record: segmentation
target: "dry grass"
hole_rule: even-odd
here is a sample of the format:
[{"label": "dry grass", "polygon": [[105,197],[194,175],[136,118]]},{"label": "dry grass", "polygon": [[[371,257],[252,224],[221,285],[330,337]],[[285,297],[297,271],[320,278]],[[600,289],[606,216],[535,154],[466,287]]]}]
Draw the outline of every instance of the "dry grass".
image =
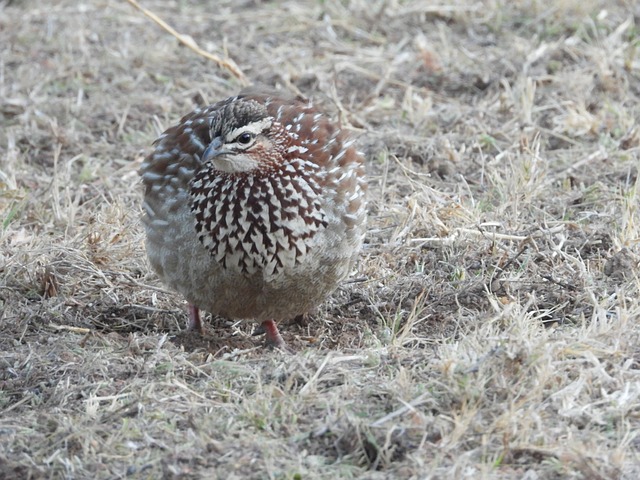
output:
[{"label": "dry grass", "polygon": [[196,105],[225,97],[241,88],[235,79],[175,41],[124,1],[0,1],[0,278],[0,478],[265,478],[282,479],[349,478],[634,479],[640,477],[640,229],[638,168],[640,157],[640,10],[636,1],[374,1],[146,1],[142,3],[217,57],[234,59],[250,79],[313,97],[359,135],[370,173],[370,230],[358,274],[310,317],[281,328],[296,355],[265,351],[251,334],[252,326],[215,318],[203,339],[179,333],[185,319],[181,298],[163,289],[146,265],[139,217],[140,191],[136,170],[156,135]]}]

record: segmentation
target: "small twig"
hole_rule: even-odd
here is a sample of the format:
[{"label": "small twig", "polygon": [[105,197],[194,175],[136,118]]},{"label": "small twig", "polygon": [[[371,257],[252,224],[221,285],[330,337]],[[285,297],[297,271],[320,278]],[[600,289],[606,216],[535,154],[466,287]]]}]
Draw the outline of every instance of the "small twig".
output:
[{"label": "small twig", "polygon": [[357,278],[349,279],[342,282],[343,284],[362,283],[367,281],[370,279],[367,277],[359,277]]},{"label": "small twig", "polygon": [[416,407],[424,403],[428,398],[430,394],[424,393],[416,398],[410,402],[405,402],[400,399],[400,402],[403,403],[403,406],[379,419],[369,424],[372,427],[379,427],[388,421],[393,419],[399,416],[401,416],[410,411],[415,411],[415,407]]},{"label": "small twig", "polygon": [[494,232],[488,232],[481,229],[475,229],[459,228],[455,230],[463,233],[485,237],[488,239],[505,240],[521,241],[526,240],[528,236],[517,235],[505,234]]},{"label": "small twig", "polygon": [[[231,352],[226,353],[222,355],[219,359],[225,361],[229,361],[249,353],[256,351],[260,349],[260,347],[253,347],[246,349],[235,349]],[[228,347],[224,346],[217,351],[212,357],[218,359],[218,354]]]},{"label": "small twig", "polygon": [[306,395],[307,391],[315,384],[329,361],[331,357],[331,352],[325,358],[320,366],[316,371],[309,381],[303,386],[299,392],[299,395],[302,396]]},{"label": "small twig", "polygon": [[87,328],[71,326],[69,325],[56,325],[52,323],[48,323],[48,327],[58,331],[69,331],[75,333],[87,334],[91,332],[91,330]]},{"label": "small twig", "polygon": [[573,285],[554,279],[551,275],[545,275],[541,274],[540,277],[550,282],[568,290],[572,291],[576,291],[577,287]]},{"label": "small twig", "polygon": [[3,410],[0,413],[1,414],[3,415],[18,407],[32,399],[32,395],[28,394],[26,394],[22,399]]},{"label": "small twig", "polygon": [[519,241],[528,240],[528,236],[515,235],[492,232],[487,232],[481,229],[456,228],[450,236],[442,238],[436,237],[423,237],[410,239],[411,243],[436,243],[450,244],[457,238],[459,233],[471,235],[481,236],[491,240],[506,240]]},{"label": "small twig", "polygon": [[125,0],[131,5],[140,11],[151,20],[177,39],[178,41],[198,54],[214,62],[220,67],[228,71],[237,78],[245,86],[249,84],[247,78],[233,60],[229,59],[225,60],[199,47],[193,38],[187,35],[181,34],[159,17],[151,11],[143,7],[135,0]]},{"label": "small twig", "polygon": [[516,254],[516,255],[509,259],[506,264],[502,267],[496,266],[498,270],[497,275],[491,280],[493,281],[498,280],[501,275],[525,252],[529,245],[529,241],[522,241],[520,250]]}]

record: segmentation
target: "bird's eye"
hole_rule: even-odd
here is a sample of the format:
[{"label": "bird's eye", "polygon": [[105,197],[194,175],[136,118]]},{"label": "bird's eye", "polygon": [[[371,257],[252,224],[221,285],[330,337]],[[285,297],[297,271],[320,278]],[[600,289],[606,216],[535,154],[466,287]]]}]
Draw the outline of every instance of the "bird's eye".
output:
[{"label": "bird's eye", "polygon": [[243,145],[246,145],[250,143],[253,138],[252,134],[248,132],[243,132],[245,133],[240,134],[236,139],[237,142]]}]

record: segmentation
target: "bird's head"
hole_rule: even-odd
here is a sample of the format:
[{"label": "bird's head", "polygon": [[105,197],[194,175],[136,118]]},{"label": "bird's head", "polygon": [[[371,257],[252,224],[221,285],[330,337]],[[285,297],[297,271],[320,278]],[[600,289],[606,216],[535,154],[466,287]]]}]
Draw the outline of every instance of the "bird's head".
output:
[{"label": "bird's head", "polygon": [[282,140],[276,131],[278,126],[273,117],[269,115],[265,106],[251,99],[237,98],[218,110],[211,120],[210,129],[210,136],[211,140],[202,154],[201,162],[212,166],[214,170],[230,174],[241,174],[268,169],[282,162]]}]

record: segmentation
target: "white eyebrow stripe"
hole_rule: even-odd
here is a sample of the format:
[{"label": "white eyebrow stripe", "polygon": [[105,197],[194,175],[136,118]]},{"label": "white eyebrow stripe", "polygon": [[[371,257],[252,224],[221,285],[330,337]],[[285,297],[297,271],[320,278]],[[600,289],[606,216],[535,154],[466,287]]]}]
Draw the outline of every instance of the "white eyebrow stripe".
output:
[{"label": "white eyebrow stripe", "polygon": [[256,136],[266,129],[271,127],[272,121],[270,117],[268,117],[261,120],[250,123],[241,127],[235,129],[228,133],[225,137],[225,142],[231,143],[241,134],[246,132],[251,133]]}]

